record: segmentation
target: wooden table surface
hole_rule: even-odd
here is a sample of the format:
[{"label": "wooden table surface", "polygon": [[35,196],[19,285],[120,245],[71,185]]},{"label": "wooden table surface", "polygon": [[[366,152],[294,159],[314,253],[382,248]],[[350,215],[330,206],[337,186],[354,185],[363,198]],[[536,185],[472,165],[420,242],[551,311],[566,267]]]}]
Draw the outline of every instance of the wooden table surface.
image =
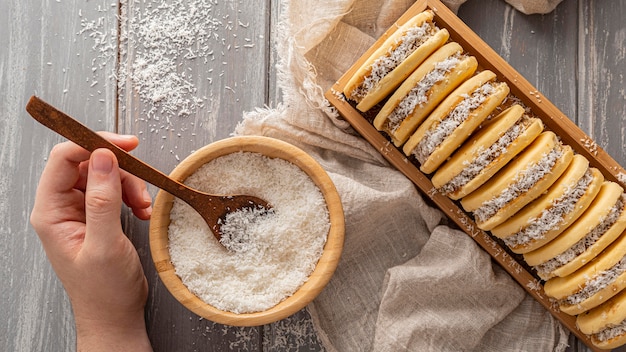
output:
[{"label": "wooden table surface", "polygon": [[[72,314],[67,296],[49,264],[38,239],[28,221],[39,177],[51,147],[63,139],[32,121],[23,108],[33,93],[87,124],[90,128],[138,135],[141,142],[134,154],[166,173],[196,148],[231,135],[243,112],[280,102],[280,90],[276,87],[275,54],[272,44],[281,7],[278,0],[250,1],[167,1],[168,7],[158,6],[160,1],[103,0],[87,1],[52,0],[41,1],[5,0],[0,1],[0,166],[3,171],[0,180],[0,268],[0,292],[3,300],[0,306],[0,351],[73,351],[75,340]],[[471,0],[460,8],[459,16],[513,66],[622,165],[626,165],[623,148],[626,135],[626,1],[564,0],[552,14],[525,16],[499,0]],[[314,351],[321,350],[305,311],[277,323],[255,328],[227,327],[198,318],[175,301],[160,282],[152,265],[147,238],[149,223],[135,219],[125,210],[121,221],[140,254],[151,289],[146,311],[147,326],[155,351],[222,351],[229,350]],[[143,27],[164,35],[150,39],[151,48],[138,42],[146,36]],[[166,42],[179,47],[180,55],[160,51]],[[573,339],[569,351],[586,350]]]}]

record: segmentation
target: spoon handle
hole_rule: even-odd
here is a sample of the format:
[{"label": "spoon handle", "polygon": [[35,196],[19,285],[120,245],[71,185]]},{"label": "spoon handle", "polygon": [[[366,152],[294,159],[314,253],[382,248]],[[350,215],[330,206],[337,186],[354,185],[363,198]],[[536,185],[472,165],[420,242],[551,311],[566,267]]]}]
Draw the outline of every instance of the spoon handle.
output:
[{"label": "spoon handle", "polygon": [[[179,192],[183,189],[189,189],[185,185],[170,178],[158,170],[143,162],[104,138],[68,115],[62,112],[35,96],[32,96],[27,104],[26,109],[31,116],[40,123],[91,152],[99,148],[106,148],[112,151],[115,155],[121,168],[150,183],[168,192],[179,196],[180,193],[189,194],[189,192]],[[185,197],[181,194],[181,198]]]}]

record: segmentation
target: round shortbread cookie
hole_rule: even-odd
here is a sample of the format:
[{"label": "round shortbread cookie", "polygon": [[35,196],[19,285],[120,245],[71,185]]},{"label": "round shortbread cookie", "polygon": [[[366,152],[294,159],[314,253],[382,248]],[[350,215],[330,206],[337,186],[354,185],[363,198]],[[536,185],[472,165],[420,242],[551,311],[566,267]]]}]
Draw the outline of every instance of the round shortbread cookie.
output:
[{"label": "round shortbread cookie", "polygon": [[621,291],[626,285],[626,232],[619,237],[608,248],[590,262],[568,276],[552,278],[545,282],[544,288],[545,294],[557,300],[560,308],[565,314],[576,315],[582,313],[603,303]]},{"label": "round shortbread cookie", "polygon": [[541,247],[556,237],[578,218],[589,206],[599,191],[604,178],[600,171],[594,168],[589,168],[589,161],[581,155],[575,155],[565,171],[544,194],[529,204],[503,223],[492,229],[492,234],[504,240],[505,244],[515,253],[527,253]]},{"label": "round shortbread cookie", "polygon": [[458,151],[436,171],[432,178],[432,182],[434,187],[452,199],[457,200],[466,196],[486,182],[533,141],[543,130],[543,124],[541,120],[524,115],[524,109],[518,105],[513,105],[486,123],[460,147]]},{"label": "round shortbread cookie", "polygon": [[475,57],[464,54],[462,48],[458,43],[450,42],[437,50],[424,61],[400,86],[387,101],[374,119],[373,124],[378,130],[386,132],[397,147],[402,146],[419,125],[434,108],[453,90],[474,73],[477,67],[477,61]]},{"label": "round shortbread cookie", "polygon": [[562,144],[554,133],[550,131],[545,131],[531,143],[528,147],[509,163],[485,184],[461,200],[461,204],[465,210],[473,213],[478,227],[484,230],[491,230],[505,221],[526,205],[538,197],[552,185],[566,169],[573,157],[573,152],[571,147]]},{"label": "round shortbread cookie", "polygon": [[576,323],[577,327],[585,334],[590,336],[591,342],[596,346],[602,349],[610,349],[618,347],[626,343],[626,290],[622,290],[621,292],[599,306],[577,316]]},{"label": "round shortbread cookie", "polygon": [[409,156],[413,155],[421,165],[420,170],[427,174],[434,172],[478,127],[501,103],[510,91],[506,83],[496,81],[496,76],[493,72],[485,70],[464,82],[441,102],[418,128],[405,144],[403,148],[405,155]]},{"label": "round shortbread cookie", "polygon": [[604,181],[598,193],[586,211],[570,226],[561,234],[549,243],[534,251],[524,254],[525,262],[536,269],[540,277],[547,279],[556,276],[567,276],[589,262],[616,239],[626,228],[626,196],[620,185],[610,181]]},{"label": "round shortbread cookie", "polygon": [[389,95],[430,55],[447,41],[450,33],[445,29],[438,28],[433,22],[434,13],[428,10],[418,14],[410,19],[390,35],[377,50],[370,55],[357,70],[345,86],[343,91],[347,98],[357,102],[357,109],[364,112],[368,110]]}]

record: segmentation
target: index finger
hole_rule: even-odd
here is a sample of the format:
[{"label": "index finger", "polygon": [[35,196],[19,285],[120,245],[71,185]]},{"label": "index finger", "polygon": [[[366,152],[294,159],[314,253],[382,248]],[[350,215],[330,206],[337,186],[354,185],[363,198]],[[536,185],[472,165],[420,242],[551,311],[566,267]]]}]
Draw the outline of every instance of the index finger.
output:
[{"label": "index finger", "polygon": [[[52,149],[47,163],[43,171],[38,189],[38,197],[51,197],[56,194],[68,192],[74,189],[80,177],[79,164],[89,159],[91,153],[83,148],[70,141],[58,144]],[[134,136],[118,135],[113,133],[105,132],[99,133],[122,149],[129,150],[134,149],[137,145],[139,140]]]}]

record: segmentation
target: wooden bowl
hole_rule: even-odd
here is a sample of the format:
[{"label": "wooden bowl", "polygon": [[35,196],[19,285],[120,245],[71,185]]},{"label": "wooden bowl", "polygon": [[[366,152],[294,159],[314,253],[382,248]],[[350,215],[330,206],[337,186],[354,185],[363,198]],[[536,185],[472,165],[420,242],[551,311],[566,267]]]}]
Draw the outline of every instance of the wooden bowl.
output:
[{"label": "wooden bowl", "polygon": [[299,311],[314,299],[326,285],[335,271],[343,247],[345,227],[343,209],[336,188],[323,168],[310,156],[295,146],[273,138],[253,136],[243,136],[225,139],[211,144],[195,152],[180,163],[172,172],[170,176],[180,181],[184,180],[201,166],[218,157],[237,152],[255,152],[271,158],[278,158],[288,161],[297,166],[307,174],[322,193],[329,211],[330,228],[323,252],[314,270],[307,281],[292,295],[268,310],[252,313],[238,314],[218,309],[206,303],[189,291],[175,272],[168,248],[168,230],[174,197],[166,192],[160,191],[155,198],[149,233],[151,254],[157,271],[162,281],[169,291],[183,306],[202,317],[218,323],[237,326],[258,326],[281,320]]}]

